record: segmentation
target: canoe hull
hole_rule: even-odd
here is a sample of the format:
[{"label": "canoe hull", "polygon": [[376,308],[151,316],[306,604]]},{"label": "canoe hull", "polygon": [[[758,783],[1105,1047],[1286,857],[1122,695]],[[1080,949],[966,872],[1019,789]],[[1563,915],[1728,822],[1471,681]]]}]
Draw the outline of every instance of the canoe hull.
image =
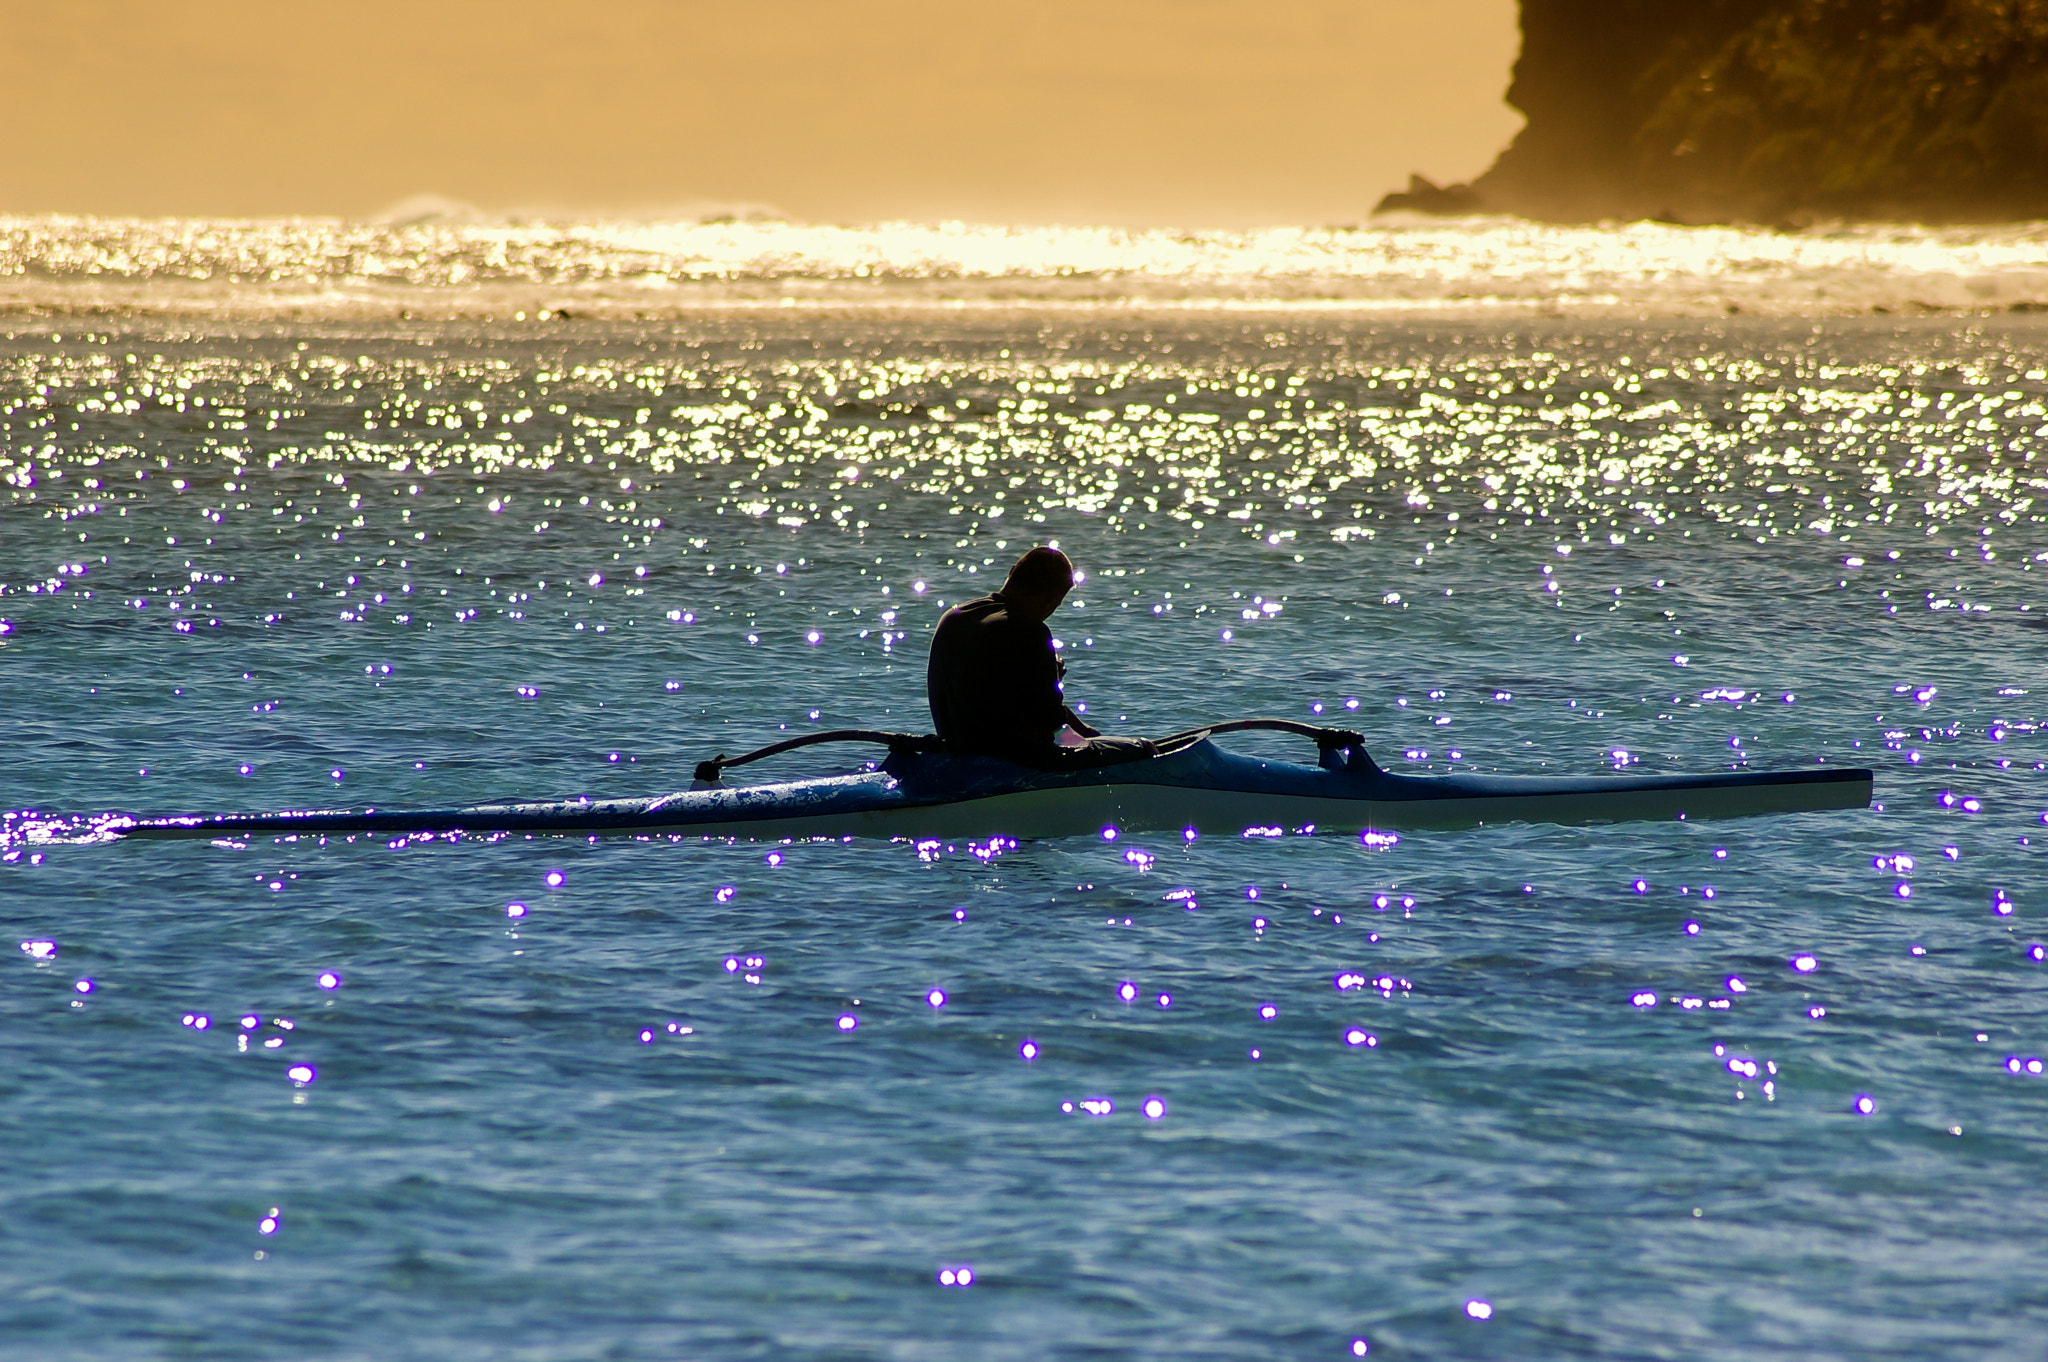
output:
[{"label": "canoe hull", "polygon": [[659,798],[494,805],[419,811],[347,811],[141,819],[117,831],[136,837],[193,837],[465,834],[650,835],[761,839],[866,837],[896,839],[1040,838],[1100,833],[1193,830],[1202,835],[1237,835],[1252,830],[1357,832],[1469,827],[1504,822],[1594,823],[1639,820],[1706,819],[1868,806],[1873,773],[1859,769],[1676,776],[1520,777],[1475,775],[1407,776],[1382,771],[1362,756],[1315,767],[1237,756],[1206,742],[1155,760],[1075,772],[1041,773],[985,758],[893,756],[879,768],[841,776],[743,786],[705,785]]}]

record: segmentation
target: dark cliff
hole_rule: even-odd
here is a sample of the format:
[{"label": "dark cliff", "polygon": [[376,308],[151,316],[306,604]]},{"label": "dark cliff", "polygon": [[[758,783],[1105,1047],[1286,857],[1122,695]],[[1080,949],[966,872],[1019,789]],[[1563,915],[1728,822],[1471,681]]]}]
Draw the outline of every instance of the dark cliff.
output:
[{"label": "dark cliff", "polygon": [[1380,206],[1439,212],[1501,212],[1559,221],[1657,217],[1690,222],[1878,218],[1941,222],[2048,217],[2048,0],[1621,0],[1522,0],[1523,45],[1506,98],[1528,123],[1486,173],[1469,185],[1438,188],[1419,178]]}]

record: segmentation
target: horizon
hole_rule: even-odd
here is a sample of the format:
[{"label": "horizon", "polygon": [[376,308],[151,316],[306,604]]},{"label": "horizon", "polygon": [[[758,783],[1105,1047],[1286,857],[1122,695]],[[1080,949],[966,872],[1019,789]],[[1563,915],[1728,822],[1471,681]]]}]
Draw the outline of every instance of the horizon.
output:
[{"label": "horizon", "polygon": [[1283,0],[1254,14],[1232,5],[1140,0],[965,14],[932,0],[893,0],[860,13],[787,0],[733,13],[710,5],[601,0],[570,24],[532,0],[490,7],[471,0],[421,11],[377,0],[339,12],[280,12],[249,0],[191,0],[150,9],[26,0],[0,42],[16,83],[19,130],[0,150],[0,212],[10,216],[384,219],[423,199],[446,201],[483,218],[660,220],[753,210],[804,223],[948,222],[1221,230],[1357,222],[1413,172],[1448,181],[1482,172],[1522,123],[1502,101],[1518,46],[1515,0],[1458,0],[1420,12],[1391,0]]}]

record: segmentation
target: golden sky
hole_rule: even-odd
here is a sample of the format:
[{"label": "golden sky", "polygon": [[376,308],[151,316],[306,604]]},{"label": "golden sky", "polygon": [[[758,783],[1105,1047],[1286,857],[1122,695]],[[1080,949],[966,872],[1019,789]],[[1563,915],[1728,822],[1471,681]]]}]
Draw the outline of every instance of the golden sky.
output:
[{"label": "golden sky", "polygon": [[855,223],[897,218],[1208,227],[1355,222],[1413,169],[1445,182],[1478,174],[1521,122],[1501,101],[1516,49],[1515,0],[762,0],[719,4],[680,0],[0,0],[0,213],[372,216],[416,195],[438,195],[493,211],[657,214],[721,205],[763,205],[804,220]]}]

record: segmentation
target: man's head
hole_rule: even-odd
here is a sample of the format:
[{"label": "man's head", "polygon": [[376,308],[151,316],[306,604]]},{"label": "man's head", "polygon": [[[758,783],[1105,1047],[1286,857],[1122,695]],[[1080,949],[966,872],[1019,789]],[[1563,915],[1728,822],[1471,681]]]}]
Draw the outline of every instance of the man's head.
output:
[{"label": "man's head", "polygon": [[1039,546],[1028,550],[1010,569],[1001,593],[1012,613],[1043,621],[1052,615],[1073,585],[1074,580],[1072,564],[1065,554],[1054,548]]}]

